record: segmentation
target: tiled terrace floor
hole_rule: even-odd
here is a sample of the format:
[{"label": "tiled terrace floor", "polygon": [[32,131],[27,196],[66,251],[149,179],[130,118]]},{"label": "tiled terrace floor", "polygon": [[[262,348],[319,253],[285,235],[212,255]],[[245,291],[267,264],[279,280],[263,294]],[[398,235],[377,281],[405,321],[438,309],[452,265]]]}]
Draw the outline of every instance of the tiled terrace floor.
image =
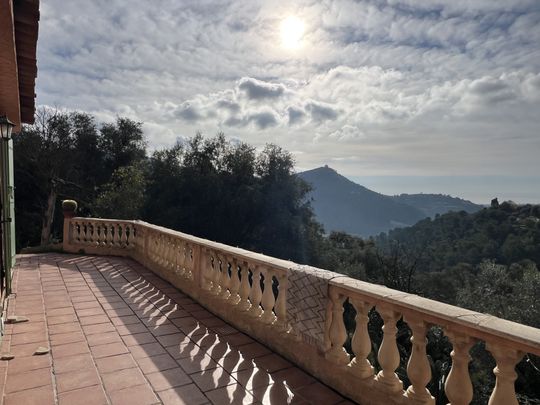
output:
[{"label": "tiled terrace floor", "polygon": [[[29,322],[7,325],[1,351],[16,356],[10,361],[0,361],[0,383],[4,405],[57,404],[61,405],[142,404],[288,404],[348,404],[341,396],[252,339],[233,328],[139,264],[129,259],[55,254],[20,255],[14,277],[14,295],[10,299],[8,313],[29,317]],[[51,349],[46,355],[35,355],[34,351],[41,346]]]}]

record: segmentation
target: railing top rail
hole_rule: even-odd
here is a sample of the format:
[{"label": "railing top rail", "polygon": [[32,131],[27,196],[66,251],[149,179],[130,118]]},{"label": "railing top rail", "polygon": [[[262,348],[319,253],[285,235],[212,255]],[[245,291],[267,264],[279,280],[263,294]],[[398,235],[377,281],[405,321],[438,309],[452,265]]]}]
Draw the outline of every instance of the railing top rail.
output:
[{"label": "railing top rail", "polygon": [[163,227],[138,220],[121,220],[94,218],[74,217],[73,220],[85,221],[114,222],[130,223],[163,233],[171,236],[175,236],[209,249],[216,250],[228,254],[239,257],[252,263],[269,266],[276,269],[285,271],[297,265],[296,263],[280,259],[243,249],[212,241]]},{"label": "railing top rail", "polygon": [[[388,305],[405,316],[415,317],[419,314],[425,322],[441,326],[484,341],[505,344],[519,350],[540,356],[540,329],[451,305],[382,286],[358,280],[342,275],[337,274],[329,282],[330,288],[334,287],[345,291],[349,296],[354,297],[374,305]],[[301,266],[293,262],[279,259],[212,241],[137,220],[135,221],[77,217],[71,220],[80,221],[131,223],[161,233],[180,238],[208,249],[215,250],[224,254],[238,257],[249,262],[266,266],[286,272],[291,269]],[[311,266],[302,266],[308,272]],[[322,270],[313,267],[314,272]]]},{"label": "railing top rail", "polygon": [[410,315],[411,317],[420,314],[422,319],[426,322],[446,328],[488,342],[495,342],[510,345],[514,348],[522,351],[540,356],[540,329],[503,319],[490,315],[473,311],[426,298],[413,294],[391,289],[384,286],[370,283],[343,276],[334,278],[330,282],[331,286],[347,291],[349,295],[374,305],[387,304],[405,316]]}]

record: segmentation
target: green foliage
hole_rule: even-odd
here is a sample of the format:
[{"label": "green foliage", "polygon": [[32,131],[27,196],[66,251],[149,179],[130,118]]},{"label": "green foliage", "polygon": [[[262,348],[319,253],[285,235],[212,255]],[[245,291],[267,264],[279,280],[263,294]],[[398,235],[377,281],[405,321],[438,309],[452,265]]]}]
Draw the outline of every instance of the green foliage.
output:
[{"label": "green foliage", "polygon": [[137,219],[141,217],[141,213],[145,200],[146,177],[145,176],[143,165],[139,163],[129,166],[124,166],[120,167],[114,171],[109,182],[101,187],[101,191],[97,197],[92,207],[95,215],[106,218],[127,219]]},{"label": "green foliage", "polygon": [[14,162],[16,194],[16,234],[18,248],[41,244],[40,232],[50,233],[50,240],[60,240],[62,230],[62,220],[61,199],[73,199],[80,203],[80,216],[92,215],[91,209],[97,196],[102,192],[101,188],[110,181],[113,172],[120,167],[134,164],[145,159],[145,144],[141,124],[125,118],[118,118],[115,123],[100,125],[96,124],[94,116],[79,112],[65,113],[48,109],[39,109],[36,116],[36,123],[31,126],[24,126],[22,132],[14,138]]},{"label": "green foliage", "polygon": [[284,258],[307,262],[315,254],[310,248],[309,240],[322,237],[305,196],[310,188],[293,173],[294,161],[289,153],[274,145],[268,145],[258,155],[252,146],[242,143],[232,143],[226,140],[223,134],[207,139],[198,134],[186,142],[154,153],[150,160],[147,196],[144,215],[148,221],[202,237]]}]

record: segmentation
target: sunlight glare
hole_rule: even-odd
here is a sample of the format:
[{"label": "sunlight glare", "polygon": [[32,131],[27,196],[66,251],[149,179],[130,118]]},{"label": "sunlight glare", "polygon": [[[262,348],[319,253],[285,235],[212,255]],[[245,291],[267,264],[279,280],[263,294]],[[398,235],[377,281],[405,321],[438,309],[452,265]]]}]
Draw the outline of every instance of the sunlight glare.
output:
[{"label": "sunlight glare", "polygon": [[301,41],[304,33],[304,25],[303,21],[298,18],[294,16],[290,16],[281,22],[281,35],[282,45],[287,48],[293,49],[297,48],[301,45]]}]

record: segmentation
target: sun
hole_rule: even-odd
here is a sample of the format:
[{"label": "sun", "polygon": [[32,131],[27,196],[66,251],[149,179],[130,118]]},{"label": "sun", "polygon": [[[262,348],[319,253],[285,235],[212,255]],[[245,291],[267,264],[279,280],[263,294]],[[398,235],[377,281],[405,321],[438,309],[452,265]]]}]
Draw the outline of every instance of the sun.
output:
[{"label": "sun", "polygon": [[285,48],[294,49],[299,48],[301,44],[305,29],[303,21],[298,18],[294,16],[290,16],[282,21],[281,26],[281,38],[282,44]]}]

